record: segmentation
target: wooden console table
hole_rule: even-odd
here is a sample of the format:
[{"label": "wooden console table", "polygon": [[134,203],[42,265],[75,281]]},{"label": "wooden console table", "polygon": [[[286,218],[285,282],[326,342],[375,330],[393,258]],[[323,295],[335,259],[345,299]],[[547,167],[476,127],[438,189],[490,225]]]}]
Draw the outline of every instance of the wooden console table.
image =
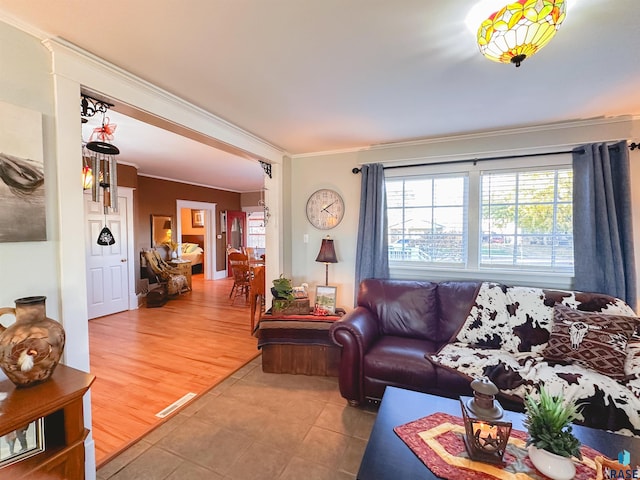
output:
[{"label": "wooden console table", "polygon": [[189,260],[176,260],[174,259],[169,262],[170,265],[178,269],[180,274],[182,274],[186,276],[189,288],[192,289],[192,270],[191,266],[192,262]]},{"label": "wooden console table", "polygon": [[281,373],[328,376],[338,376],[341,351],[339,347],[333,343],[329,336],[329,328],[335,321],[340,320],[343,310],[338,315],[330,316],[298,315],[273,315],[269,313],[262,315],[254,333],[258,340],[258,348],[262,348],[262,370],[267,373]]},{"label": "wooden console table", "polygon": [[93,375],[59,364],[50,379],[40,384],[25,388],[18,388],[0,372],[0,394],[8,396],[0,402],[0,437],[23,427],[40,418],[44,418],[44,451],[4,467],[0,469],[0,478],[19,479],[37,478],[58,479],[76,479],[81,480],[85,478],[85,456],[84,441],[90,431],[84,427],[83,404],[83,397],[95,379]]}]

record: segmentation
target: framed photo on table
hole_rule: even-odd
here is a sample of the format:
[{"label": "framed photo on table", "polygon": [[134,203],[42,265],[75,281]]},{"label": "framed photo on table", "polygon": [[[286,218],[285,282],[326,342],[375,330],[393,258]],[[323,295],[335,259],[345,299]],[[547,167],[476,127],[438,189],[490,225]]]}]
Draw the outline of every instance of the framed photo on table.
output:
[{"label": "framed photo on table", "polygon": [[335,315],[336,303],[336,297],[337,287],[333,286],[316,286],[316,295],[315,302],[316,306],[327,311],[327,314]]},{"label": "framed photo on table", "polygon": [[197,228],[204,227],[204,210],[196,210],[192,209],[191,211],[192,221],[192,228]]},{"label": "framed photo on table", "polygon": [[39,419],[6,434],[0,437],[0,468],[22,460],[44,451],[44,418]]}]

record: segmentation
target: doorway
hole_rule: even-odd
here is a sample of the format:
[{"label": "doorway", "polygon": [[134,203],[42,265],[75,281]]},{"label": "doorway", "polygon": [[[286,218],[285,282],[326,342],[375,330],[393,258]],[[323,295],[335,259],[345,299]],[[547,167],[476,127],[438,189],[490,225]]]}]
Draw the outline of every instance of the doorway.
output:
[{"label": "doorway", "polygon": [[178,214],[176,219],[177,239],[181,238],[185,229],[183,231],[183,223],[181,213],[183,209],[196,210],[201,210],[203,214],[203,224],[202,233],[204,237],[203,242],[204,258],[203,267],[204,279],[209,280],[221,278],[225,278],[224,271],[221,277],[216,270],[216,235],[217,233],[215,221],[216,215],[216,203],[211,203],[182,200],[176,200],[176,210]]},{"label": "doorway", "polygon": [[[246,248],[246,213],[242,211],[226,211],[227,247],[227,252],[231,249],[242,251],[245,246]],[[227,271],[229,277],[233,275],[229,261],[227,259]]]}]

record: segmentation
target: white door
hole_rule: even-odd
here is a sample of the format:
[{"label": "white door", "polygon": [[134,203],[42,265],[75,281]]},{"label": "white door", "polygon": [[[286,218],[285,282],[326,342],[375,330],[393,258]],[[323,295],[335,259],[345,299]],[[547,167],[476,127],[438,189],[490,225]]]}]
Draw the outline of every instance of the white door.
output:
[{"label": "white door", "polygon": [[[85,236],[87,276],[88,315],[90,319],[123,311],[128,309],[128,240],[127,223],[128,207],[127,198],[119,195],[118,202],[119,213],[104,215],[102,204],[90,201],[92,196],[85,194]],[[109,246],[101,246],[97,244],[97,239],[100,232],[105,225],[105,220],[114,237],[115,243]]]}]

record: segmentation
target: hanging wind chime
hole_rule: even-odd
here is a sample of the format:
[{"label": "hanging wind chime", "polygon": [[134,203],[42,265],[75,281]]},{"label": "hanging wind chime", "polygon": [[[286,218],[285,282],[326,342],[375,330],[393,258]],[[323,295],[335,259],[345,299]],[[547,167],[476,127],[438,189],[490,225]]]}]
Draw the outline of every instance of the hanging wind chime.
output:
[{"label": "hanging wind chime", "polygon": [[[118,212],[117,173],[117,164],[115,158],[120,152],[116,146],[107,142],[113,140],[113,135],[117,126],[109,123],[109,119],[105,115],[109,105],[103,102],[96,101],[83,95],[83,113],[93,110],[94,114],[98,111],[102,113],[102,121],[101,126],[94,129],[86,148],[89,152],[88,159],[88,166],[91,171],[92,180],[91,187],[92,201],[99,202],[102,196],[103,212],[105,217],[104,226],[97,237],[97,244],[103,246],[115,245],[115,239],[107,224],[107,214]],[[94,109],[86,108],[87,99],[95,102]],[[89,186],[85,176],[85,186]],[[83,164],[83,174],[86,169]]]}]

